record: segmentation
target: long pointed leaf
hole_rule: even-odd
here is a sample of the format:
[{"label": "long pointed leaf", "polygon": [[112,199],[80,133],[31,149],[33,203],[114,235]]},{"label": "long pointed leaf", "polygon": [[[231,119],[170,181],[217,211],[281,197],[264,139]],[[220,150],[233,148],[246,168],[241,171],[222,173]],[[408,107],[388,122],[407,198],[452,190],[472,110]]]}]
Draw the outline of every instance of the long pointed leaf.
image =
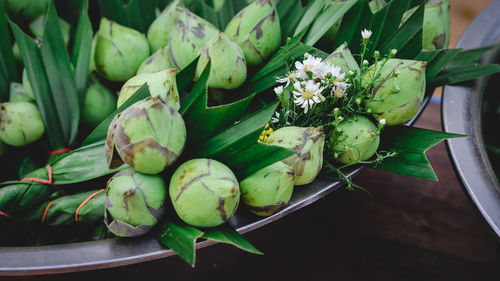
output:
[{"label": "long pointed leaf", "polygon": [[315,20],[317,16],[323,9],[327,1],[328,0],[316,0],[312,1],[312,5],[309,6],[294,32],[293,36],[295,37],[309,27],[310,24],[315,21]]},{"label": "long pointed leaf", "polygon": [[353,53],[360,53],[361,35],[361,30],[365,28],[369,28],[370,20],[372,15],[371,10],[368,4],[368,0],[359,0],[352,7],[349,11],[345,14],[340,26],[333,48],[335,49],[343,43],[346,42]]},{"label": "long pointed leaf", "polygon": [[160,234],[157,238],[162,244],[170,248],[189,264],[194,267],[195,263],[195,252],[196,248],[195,244],[197,239],[202,237],[204,233],[196,228],[187,225],[183,223],[176,223],[171,221],[167,221],[164,226]]},{"label": "long pointed leaf", "polygon": [[70,59],[65,46],[54,5],[52,4],[48,9],[40,52],[46,72],[47,77],[53,98],[55,106],[52,110],[55,110],[58,115],[60,120],[65,142],[65,146],[71,146],[75,140],[77,134],[80,117],[80,111],[79,98],[76,89],[74,74],[71,69]]},{"label": "long pointed leaf", "polygon": [[212,240],[223,243],[230,244],[248,252],[261,255],[264,254],[252,245],[234,229],[234,228],[227,224],[223,225],[206,231],[203,237],[207,239]]},{"label": "long pointed leaf", "polygon": [[488,65],[471,66],[456,68],[448,71],[444,71],[436,77],[429,83],[431,87],[435,87],[454,84],[471,80],[483,76],[489,75],[500,72],[500,65],[494,64],[486,64]]},{"label": "long pointed leaf", "polygon": [[8,99],[10,87],[10,82],[17,80],[17,70],[12,51],[11,41],[4,9],[4,4],[3,0],[0,4],[0,38],[2,38],[0,45],[0,102],[4,102]]}]

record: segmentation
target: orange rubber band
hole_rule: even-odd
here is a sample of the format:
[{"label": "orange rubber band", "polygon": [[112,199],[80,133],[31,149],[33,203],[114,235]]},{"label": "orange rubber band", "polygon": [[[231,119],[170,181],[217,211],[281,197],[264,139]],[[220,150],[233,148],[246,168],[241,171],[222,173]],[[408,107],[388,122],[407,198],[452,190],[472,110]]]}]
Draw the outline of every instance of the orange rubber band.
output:
[{"label": "orange rubber band", "polygon": [[0,215],[6,217],[7,218],[11,218],[11,216],[6,213],[2,211],[0,211]]},{"label": "orange rubber band", "polygon": [[78,222],[78,214],[81,208],[89,201],[98,194],[104,191],[106,189],[102,189],[92,194],[80,204],[76,210],[75,215],[75,222]]},{"label": "orange rubber band", "polygon": [[58,154],[64,153],[72,151],[72,149],[59,149],[61,150],[56,150],[49,153],[50,157],[51,156]]},{"label": "orange rubber band", "polygon": [[41,179],[30,177],[31,178],[26,178],[19,180],[22,182],[30,181],[47,184],[51,185],[53,183],[52,170],[51,166],[50,165],[46,165],[45,168],[47,169],[48,175],[49,180],[45,179]]},{"label": "orange rubber band", "polygon": [[50,207],[53,203],[56,200],[51,200],[53,201],[49,202],[45,209],[44,213],[42,217],[41,222],[44,223],[46,216]]}]

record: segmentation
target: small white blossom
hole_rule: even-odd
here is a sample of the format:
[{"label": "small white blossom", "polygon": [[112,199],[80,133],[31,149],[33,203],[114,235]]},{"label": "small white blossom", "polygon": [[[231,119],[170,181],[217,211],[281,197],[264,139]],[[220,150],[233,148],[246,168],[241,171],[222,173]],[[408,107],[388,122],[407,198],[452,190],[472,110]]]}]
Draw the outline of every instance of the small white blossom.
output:
[{"label": "small white blossom", "polygon": [[271,122],[274,123],[278,123],[279,121],[280,113],[276,111],[274,114],[275,115],[271,118]]},{"label": "small white blossom", "polygon": [[274,88],[274,93],[275,91],[276,95],[281,95],[283,92],[283,86],[278,86]]},{"label": "small white blossom", "polygon": [[366,40],[370,38],[372,34],[372,31],[370,30],[364,29],[361,33],[363,39]]},{"label": "small white blossom", "polygon": [[318,75],[322,71],[323,65],[322,60],[321,58],[317,58],[311,55],[309,55],[303,62],[297,61],[295,62],[295,66],[297,70],[298,74],[298,78],[306,79],[308,77],[306,73],[311,73],[313,74],[313,78],[319,78]]},{"label": "small white blossom", "polygon": [[391,57],[392,56],[395,56],[397,54],[397,50],[396,49],[392,49],[390,52]]},{"label": "small white blossom", "polygon": [[320,83],[316,83],[312,80],[307,80],[303,86],[301,83],[295,83],[294,86],[295,90],[293,92],[294,99],[294,103],[304,109],[304,113],[307,113],[310,108],[316,103],[320,103],[325,100],[324,96],[320,93],[324,90],[324,87],[320,87]]},{"label": "small white blossom", "polygon": [[329,73],[333,76],[331,77],[335,77],[337,81],[343,80],[346,74],[341,71],[342,69],[338,66],[333,65],[329,63],[323,63],[322,72],[323,75],[321,76],[326,77]]},{"label": "small white blossom", "polygon": [[330,93],[332,97],[334,96],[337,98],[342,98],[345,94],[347,90],[347,89],[350,85],[344,82],[335,82],[333,87],[332,88],[331,93]]},{"label": "small white blossom", "polygon": [[385,125],[386,123],[386,119],[380,119],[379,122],[380,125]]}]

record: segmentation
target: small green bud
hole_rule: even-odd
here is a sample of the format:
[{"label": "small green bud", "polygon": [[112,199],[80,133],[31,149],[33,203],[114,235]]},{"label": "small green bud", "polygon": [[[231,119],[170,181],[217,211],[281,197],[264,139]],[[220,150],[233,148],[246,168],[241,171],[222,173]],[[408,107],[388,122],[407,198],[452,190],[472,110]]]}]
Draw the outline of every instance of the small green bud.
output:
[{"label": "small green bud", "polygon": [[261,216],[269,216],[284,208],[290,199],[293,191],[295,176],[293,168],[280,161],[264,168],[249,176],[240,182],[241,197],[243,201],[249,208],[251,212]]},{"label": "small green bud", "polygon": [[148,174],[156,174],[161,172],[167,167],[171,165],[179,156],[183,150],[186,137],[186,130],[184,122],[180,114],[162,99],[157,97],[153,98],[149,98],[139,101],[126,109],[121,114],[117,114],[109,126],[105,148],[107,163],[110,168],[116,168],[126,163],[132,167],[138,172]]},{"label": "small green bud", "polygon": [[257,0],[240,11],[228,24],[224,32],[234,41],[239,44],[244,53],[248,65],[253,66],[261,64],[265,60],[281,46],[281,31],[279,18],[276,11],[274,1],[270,0]]},{"label": "small green bud", "polygon": [[379,136],[377,133],[377,127],[367,118],[363,116],[355,116],[345,120],[336,129],[341,129],[342,133],[333,140],[333,143],[330,143],[328,147],[331,151],[341,155],[336,159],[343,163],[347,164],[368,159],[374,155],[378,148],[380,140]]},{"label": "small green bud", "polygon": [[240,197],[240,192],[237,180],[232,171],[225,165],[217,161],[210,159],[192,159],[182,164],[172,175],[169,187],[169,195],[175,210],[179,217],[185,222],[194,226],[203,227],[212,227],[217,226],[225,222],[235,213],[239,203]]},{"label": "small green bud", "polygon": [[271,134],[266,142],[268,144],[282,147],[290,149],[297,153],[282,161],[285,163],[293,167],[296,176],[294,185],[304,185],[313,181],[321,170],[323,162],[323,150],[325,139],[322,127],[313,128],[313,127],[304,128],[300,127],[285,127],[277,130]]},{"label": "small green bud", "polygon": [[112,81],[125,81],[134,76],[139,66],[149,55],[149,45],[144,35],[135,30],[118,24],[105,18],[101,18],[99,30],[97,34],[97,39],[95,53],[95,62],[98,72],[105,78]]},{"label": "small green bud", "polygon": [[227,89],[234,89],[240,86],[245,82],[247,75],[247,68],[245,58],[243,52],[240,47],[223,33],[220,32],[207,42],[202,48],[196,71],[196,80],[201,75],[210,60],[210,72],[208,80],[208,86],[212,88]]},{"label": "small green bud", "polygon": [[159,97],[176,110],[180,109],[179,95],[176,82],[176,68],[172,68],[159,71],[148,73],[139,74],[131,78],[123,85],[118,98],[117,107],[119,107],[135,93],[139,89],[146,83],[152,97]]},{"label": "small green bud", "polygon": [[142,235],[149,231],[163,215],[164,205],[166,198],[166,186],[161,176],[140,174],[129,168],[117,173],[109,179],[106,189],[105,217],[104,221],[109,230],[119,237],[129,237]]},{"label": "small green bud", "polygon": [[99,124],[115,110],[116,98],[114,94],[96,80],[92,80],[94,81],[89,81],[89,85],[86,90],[85,95],[83,108],[82,113],[82,120],[85,124],[91,128],[95,127]]},{"label": "small green bud", "polygon": [[12,103],[7,102],[0,104],[0,138],[6,143],[13,146],[23,146],[34,142],[41,138],[45,130],[39,110],[35,105],[29,102],[20,102]]}]

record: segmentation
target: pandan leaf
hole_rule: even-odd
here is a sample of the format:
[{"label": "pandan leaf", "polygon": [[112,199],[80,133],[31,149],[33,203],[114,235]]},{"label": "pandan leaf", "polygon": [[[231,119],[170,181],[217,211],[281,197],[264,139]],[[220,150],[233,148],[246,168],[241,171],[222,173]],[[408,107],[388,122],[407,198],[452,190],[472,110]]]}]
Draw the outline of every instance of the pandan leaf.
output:
[{"label": "pandan leaf", "polygon": [[146,33],[149,27],[156,17],[155,14],[155,10],[159,3],[155,0],[132,0],[128,1],[116,0],[99,0],[98,2],[101,15],[120,24],[137,30],[143,33]]},{"label": "pandan leaf", "polygon": [[51,108],[51,111],[55,109],[56,113],[61,121],[61,126],[63,133],[65,146],[69,147],[73,145],[77,135],[80,118],[80,106],[78,94],[76,88],[75,78],[72,70],[68,53],[64,42],[54,4],[52,3],[49,7],[46,18],[40,53],[46,73],[48,82],[50,87],[50,93],[53,97],[55,108]]},{"label": "pandan leaf", "polygon": [[446,67],[448,68],[453,67],[459,67],[465,65],[476,65],[478,60],[483,57],[484,54],[489,51],[499,46],[497,45],[491,45],[493,46],[489,46],[480,48],[465,50],[463,51],[455,57],[453,59]]},{"label": "pandan leaf", "polygon": [[430,62],[428,62],[426,69],[426,80],[428,81],[432,81],[445,67],[447,65],[460,53],[462,49],[443,49],[445,50],[440,50],[439,54],[433,58]]},{"label": "pandan leaf", "polygon": [[193,154],[197,157],[202,157],[211,158],[220,161],[230,167],[237,177],[237,178],[242,179],[271,164],[284,159],[294,154],[293,151],[276,146],[272,146],[257,142],[258,137],[276,109],[278,102],[267,106],[223,131],[215,136],[209,139],[199,146],[193,149]]},{"label": "pandan leaf", "polygon": [[380,164],[374,167],[376,169],[393,173],[420,178],[428,179],[437,181],[437,178],[425,154],[428,149],[446,139],[452,138],[465,137],[464,135],[460,135],[412,127],[402,126],[385,128],[381,137],[381,146],[380,150],[391,150],[396,152],[396,156],[391,158],[387,158]]},{"label": "pandan leaf", "polygon": [[344,15],[358,0],[350,0],[344,2],[334,1],[327,5],[325,10],[315,19],[311,27],[304,40],[305,44],[312,46],[317,43],[320,38],[336,23],[341,19]]},{"label": "pandan leaf", "polygon": [[194,86],[179,110],[185,122],[187,130],[187,145],[194,145],[204,140],[236,121],[241,116],[248,106],[253,98],[253,94],[247,97],[232,103],[216,106],[208,106],[208,92],[207,83],[210,70],[210,64],[208,64],[204,71]]},{"label": "pandan leaf", "polygon": [[216,12],[213,7],[212,7],[203,1],[197,1],[198,6],[199,13],[198,11],[199,16],[203,18],[212,24],[218,29],[221,30],[221,29],[218,16]]},{"label": "pandan leaf", "polygon": [[212,240],[223,243],[230,244],[248,252],[261,255],[264,254],[252,245],[243,237],[231,226],[227,224],[223,224],[223,225],[206,231],[203,237],[207,239]]},{"label": "pandan leaf", "polygon": [[138,90],[127,100],[118,108],[114,111],[99,124],[87,137],[83,142],[82,145],[83,146],[102,141],[106,139],[108,129],[111,122],[115,115],[121,112],[136,102],[146,98],[150,96],[149,87],[145,84]]},{"label": "pandan leaf", "polygon": [[276,6],[276,9],[280,20],[280,24],[283,42],[289,37],[293,37],[292,36],[296,28],[306,11],[306,9],[302,5],[302,0],[288,0],[286,1],[279,1]]},{"label": "pandan leaf", "polygon": [[361,30],[365,29],[369,29],[370,23],[370,19],[372,18],[372,14],[367,0],[358,0],[352,7],[344,16],[340,26],[339,31],[335,40],[334,45],[334,49],[341,45],[342,43],[346,42],[351,50],[354,54],[360,53],[361,35]]},{"label": "pandan leaf", "polygon": [[458,68],[455,68],[448,70],[442,72],[431,81],[429,87],[437,87],[445,85],[450,85],[463,82],[477,78],[483,76],[489,75],[500,72],[500,65],[494,64],[486,64],[488,65],[470,66],[466,66]]},{"label": "pandan leaf", "polygon": [[218,25],[220,28],[220,30],[224,30],[233,17],[237,14],[244,8],[246,7],[247,3],[246,1],[236,0],[224,0],[224,2],[220,8],[220,10],[216,12],[218,20]]},{"label": "pandan leaf", "polygon": [[176,253],[189,264],[194,267],[195,263],[196,240],[202,237],[204,233],[196,228],[183,223],[178,223],[170,221],[166,221],[161,232],[157,237],[158,241]]},{"label": "pandan leaf", "polygon": [[14,23],[11,22],[11,28],[18,44],[25,68],[36,98],[36,102],[41,114],[52,148],[55,149],[63,148],[67,147],[62,123],[69,121],[67,120],[61,120],[58,115],[55,109],[56,108],[53,96],[50,89],[47,76],[39,50],[36,43],[27,35]]},{"label": "pandan leaf", "polygon": [[311,5],[307,8],[293,35],[294,37],[296,36],[308,28],[312,22],[316,19],[318,15],[324,8],[327,1],[328,0],[313,0],[315,1],[310,1]]},{"label": "pandan leaf", "polygon": [[7,20],[5,14],[4,5],[3,0],[0,4],[0,38],[3,38],[0,42],[0,103],[8,100],[10,88],[10,82],[18,80],[17,73],[18,73],[16,65],[14,59],[9,31],[7,25]]},{"label": "pandan leaf", "polygon": [[92,28],[88,14],[88,0],[82,1],[82,6],[76,28],[72,54],[72,62],[75,67],[75,77],[76,87],[78,92],[80,105],[83,106],[83,103],[87,86],[88,72],[90,59],[92,40],[93,33]]}]

